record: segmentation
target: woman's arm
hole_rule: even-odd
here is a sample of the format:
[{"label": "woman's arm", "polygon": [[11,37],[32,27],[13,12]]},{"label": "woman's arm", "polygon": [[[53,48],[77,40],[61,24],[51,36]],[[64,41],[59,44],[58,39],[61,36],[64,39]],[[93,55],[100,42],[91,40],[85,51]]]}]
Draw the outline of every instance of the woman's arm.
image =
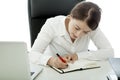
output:
[{"label": "woman's arm", "polygon": [[107,59],[111,57],[114,57],[114,51],[111,45],[105,36],[99,28],[98,29],[94,31],[91,33],[90,34],[91,39],[97,48],[97,49],[98,50],[94,51],[89,50],[91,51],[87,51],[79,52],[77,53],[79,58],[87,58],[93,60],[100,60]]},{"label": "woman's arm", "polygon": [[46,49],[53,38],[54,36],[54,32],[51,25],[51,20],[47,20],[46,22],[41,29],[41,30],[36,39],[34,43],[30,52],[30,58],[32,62],[39,64],[46,65],[48,60],[51,56],[50,56],[43,54],[45,50]]}]

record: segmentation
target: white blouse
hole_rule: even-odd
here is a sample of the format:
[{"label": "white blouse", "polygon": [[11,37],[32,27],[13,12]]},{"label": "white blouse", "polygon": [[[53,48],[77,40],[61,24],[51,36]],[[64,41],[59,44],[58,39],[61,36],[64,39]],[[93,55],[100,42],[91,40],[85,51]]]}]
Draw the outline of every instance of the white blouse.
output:
[{"label": "white blouse", "polygon": [[[75,40],[73,44],[68,33],[66,30],[65,25],[65,20],[66,16],[59,15],[61,16],[52,17],[54,18],[49,18],[43,26],[34,43],[32,48],[30,52],[33,57],[34,54],[34,61],[38,63],[39,64],[46,65],[47,63],[47,62],[51,56],[56,56],[56,53],[59,53],[60,55],[69,54],[77,53],[79,59],[80,58],[85,58],[93,60],[100,60],[107,59],[114,56],[113,49],[103,33],[101,32],[100,28],[98,28],[94,31],[90,32],[84,36]],[[91,39],[97,48],[97,50],[95,51],[88,51],[88,47],[90,40]]]}]

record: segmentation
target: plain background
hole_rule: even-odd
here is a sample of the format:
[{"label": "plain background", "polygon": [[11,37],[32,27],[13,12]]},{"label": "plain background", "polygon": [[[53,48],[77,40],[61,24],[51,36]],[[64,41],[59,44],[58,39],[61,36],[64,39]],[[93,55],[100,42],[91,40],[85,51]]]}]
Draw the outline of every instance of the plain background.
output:
[{"label": "plain background", "polygon": [[[0,0],[0,41],[23,41],[27,43],[28,49],[29,51],[30,49],[30,37],[29,28],[28,17],[28,13],[27,0]],[[110,42],[114,49],[115,53],[115,57],[120,57],[120,35],[119,37],[120,31],[120,13],[119,6],[120,8],[119,0],[88,0],[86,1],[90,1],[94,2],[99,5],[102,9],[102,18],[100,23],[99,26],[102,30]],[[90,49],[96,49],[95,46],[91,43],[90,45]]]}]

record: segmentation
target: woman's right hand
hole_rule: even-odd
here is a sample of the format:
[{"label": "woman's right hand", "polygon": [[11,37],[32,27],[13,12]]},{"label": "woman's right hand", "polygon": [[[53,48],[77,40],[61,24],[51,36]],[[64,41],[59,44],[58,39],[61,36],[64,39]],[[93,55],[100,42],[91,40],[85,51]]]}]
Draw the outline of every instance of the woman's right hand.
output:
[{"label": "woman's right hand", "polygon": [[57,57],[51,57],[48,61],[48,63],[47,64],[54,67],[62,69],[64,69],[68,67],[68,64],[63,62]]}]

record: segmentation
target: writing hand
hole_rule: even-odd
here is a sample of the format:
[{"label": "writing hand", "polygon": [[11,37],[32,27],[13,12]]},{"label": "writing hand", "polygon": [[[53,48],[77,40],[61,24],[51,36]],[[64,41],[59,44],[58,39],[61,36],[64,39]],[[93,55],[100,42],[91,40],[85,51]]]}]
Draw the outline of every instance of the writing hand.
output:
[{"label": "writing hand", "polygon": [[65,63],[60,60],[59,57],[51,57],[48,61],[48,63],[47,64],[54,67],[61,69],[64,69],[68,67],[67,61],[66,63]]}]

